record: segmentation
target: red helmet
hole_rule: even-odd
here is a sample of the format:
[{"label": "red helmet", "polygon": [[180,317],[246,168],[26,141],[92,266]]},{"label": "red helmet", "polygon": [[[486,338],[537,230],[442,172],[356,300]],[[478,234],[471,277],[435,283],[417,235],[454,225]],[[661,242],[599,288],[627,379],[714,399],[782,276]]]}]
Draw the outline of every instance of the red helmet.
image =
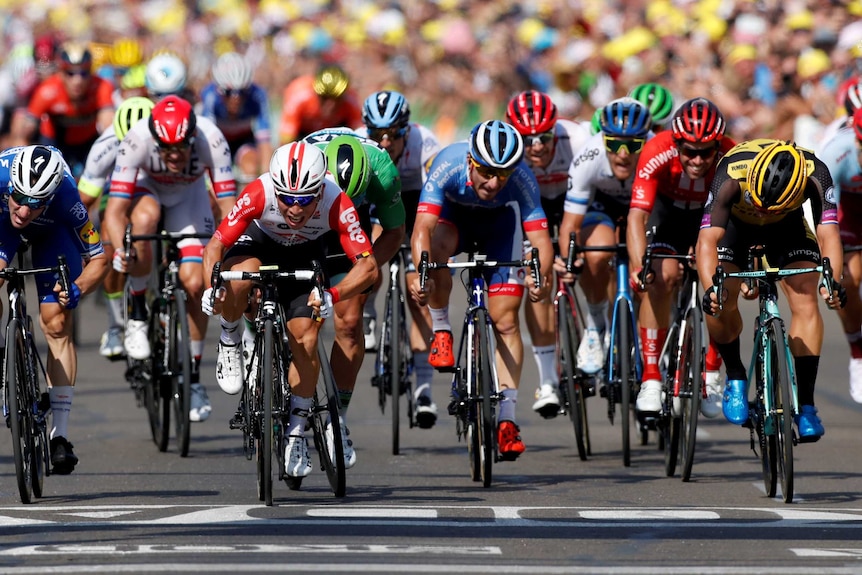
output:
[{"label": "red helmet", "polygon": [[538,91],[526,91],[518,94],[510,100],[507,107],[506,118],[517,130],[521,135],[532,135],[553,130],[557,117],[557,108],[548,95]]},{"label": "red helmet", "polygon": [[671,123],[674,140],[695,143],[707,143],[719,139],[725,132],[726,124],[723,116],[715,104],[704,98],[697,98],[686,101],[677,111]]},{"label": "red helmet", "polygon": [[858,140],[862,141],[862,107],[857,108],[853,115],[853,126],[856,137]]},{"label": "red helmet", "polygon": [[862,79],[857,78],[855,82],[848,85],[844,94],[843,103],[848,115],[853,115],[858,108],[862,107]]},{"label": "red helmet", "polygon": [[149,126],[151,134],[159,145],[167,146],[191,144],[194,138],[196,125],[196,117],[191,104],[187,101],[175,95],[169,95],[156,104],[149,117]]}]

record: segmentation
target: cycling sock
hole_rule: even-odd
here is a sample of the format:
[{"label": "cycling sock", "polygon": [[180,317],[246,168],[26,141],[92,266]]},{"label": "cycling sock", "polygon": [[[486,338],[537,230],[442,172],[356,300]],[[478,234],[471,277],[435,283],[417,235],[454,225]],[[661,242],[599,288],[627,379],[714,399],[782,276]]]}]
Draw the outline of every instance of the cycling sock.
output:
[{"label": "cycling sock", "polygon": [[[421,385],[426,383],[430,385],[433,379],[434,369],[428,362],[428,351],[422,352],[414,352],[414,369],[417,384]],[[430,398],[430,388],[428,394]]]},{"label": "cycling sock", "polygon": [[110,328],[122,327],[123,323],[123,292],[117,292],[115,293],[106,293],[105,295],[107,306],[106,304]]},{"label": "cycling sock", "polygon": [[747,374],[746,369],[741,359],[740,350],[740,342],[738,336],[732,341],[725,344],[715,344],[725,364],[726,370],[726,375],[728,380],[747,380]]},{"label": "cycling sock", "polygon": [[146,290],[139,293],[132,291],[130,299],[131,303],[130,315],[129,320],[146,321],[148,317],[148,313],[146,303]]},{"label": "cycling sock", "polygon": [[814,405],[814,394],[815,382],[818,370],[820,356],[815,355],[811,356],[803,356],[795,357],[795,367],[797,382],[797,388],[799,405]]},{"label": "cycling sock", "polygon": [[340,413],[342,417],[344,417],[349,406],[352,397],[353,391],[351,390],[345,390],[339,389],[338,391],[341,407]]},{"label": "cycling sock", "polygon": [[251,319],[244,314],[242,318],[243,326],[241,338],[245,350],[251,353],[254,348],[254,341],[257,334],[253,318]]},{"label": "cycling sock", "polygon": [[419,384],[414,392],[414,398],[424,397],[431,398],[431,383],[423,383]]},{"label": "cycling sock", "polygon": [[722,360],[717,344],[710,338],[705,359],[705,367],[706,371],[717,371],[721,368]]},{"label": "cycling sock", "polygon": [[541,384],[549,382],[555,385],[559,385],[559,378],[556,366],[556,345],[550,345],[548,346],[533,346],[532,349],[534,358],[538,367],[539,383]]},{"label": "cycling sock", "polygon": [[292,395],[290,401],[290,413],[286,433],[287,436],[304,436],[305,427],[307,421],[307,417],[312,405],[312,398],[301,397],[296,395]]},{"label": "cycling sock", "polygon": [[453,331],[449,320],[448,307],[438,308],[428,307],[432,321],[432,329],[434,332],[441,331]]},{"label": "cycling sock", "polygon": [[502,398],[499,404],[498,422],[507,421],[515,422],[515,416],[518,391],[517,389],[506,388],[502,390],[501,394]]},{"label": "cycling sock", "polygon": [[640,330],[642,345],[642,350],[644,361],[644,369],[642,377],[642,381],[653,380],[661,380],[662,378],[658,363],[659,357],[667,335],[667,328],[642,328]]},{"label": "cycling sock", "polygon": [[609,302],[607,300],[597,303],[587,303],[588,313],[585,319],[585,327],[588,329],[596,329],[601,332],[605,331],[607,317],[609,306]]},{"label": "cycling sock", "polygon": [[845,336],[850,346],[850,350],[851,358],[858,359],[862,358],[862,334],[858,329],[855,333],[845,333]]},{"label": "cycling sock", "polygon": [[67,428],[74,392],[73,386],[57,386],[49,388],[49,394],[52,412],[52,427],[50,433],[50,438],[61,437],[67,438]]},{"label": "cycling sock", "polygon": [[240,320],[228,321],[222,317],[221,322],[221,334],[220,339],[221,343],[230,346],[235,346],[241,341],[242,333],[239,328]]}]

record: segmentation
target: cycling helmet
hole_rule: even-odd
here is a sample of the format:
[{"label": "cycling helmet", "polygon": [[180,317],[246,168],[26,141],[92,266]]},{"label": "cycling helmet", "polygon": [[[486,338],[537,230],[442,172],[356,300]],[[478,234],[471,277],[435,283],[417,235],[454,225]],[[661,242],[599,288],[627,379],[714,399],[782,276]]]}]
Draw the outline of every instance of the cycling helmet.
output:
[{"label": "cycling helmet", "polygon": [[629,94],[629,96],[645,105],[649,109],[653,123],[660,124],[664,124],[670,117],[673,110],[674,103],[672,95],[668,89],[656,83],[646,83],[635,86]]},{"label": "cycling helmet", "polygon": [[329,169],[339,186],[349,197],[354,198],[359,196],[366,191],[370,177],[370,165],[368,156],[361,142],[355,137],[347,135],[340,135],[331,140],[326,146],[324,151]]},{"label": "cycling helmet", "polygon": [[602,109],[601,107],[595,110],[591,118],[591,124],[590,128],[591,130],[591,134],[594,135],[601,131],[601,121]]},{"label": "cycling helmet", "polygon": [[220,90],[244,90],[250,86],[252,82],[253,71],[242,55],[235,52],[228,52],[221,55],[214,64],[212,70],[213,79]]},{"label": "cycling helmet", "polygon": [[469,153],[475,162],[484,166],[503,169],[513,168],[522,159],[524,150],[523,140],[515,128],[510,124],[496,120],[489,120],[476,125],[472,130],[469,139]]},{"label": "cycling helmet", "polygon": [[318,96],[326,98],[338,98],[347,90],[349,83],[349,78],[343,69],[336,65],[329,65],[320,69],[315,76],[313,82],[313,90]]},{"label": "cycling helmet", "polygon": [[753,203],[759,210],[767,212],[782,212],[800,207],[804,200],[803,191],[807,181],[807,167],[802,152],[789,142],[775,141],[762,149],[752,160],[748,170],[747,181],[749,192]]},{"label": "cycling helmet", "polygon": [[153,102],[147,98],[143,97],[131,97],[123,101],[115,113],[113,125],[115,134],[119,140],[122,140],[134,124],[135,125],[141,119],[149,117],[154,106]]},{"label": "cycling helmet", "polygon": [[80,66],[90,68],[92,64],[92,54],[86,45],[73,42],[68,42],[63,45],[60,52],[60,60],[62,68],[67,68],[76,66]]},{"label": "cycling helmet", "polygon": [[36,62],[52,64],[55,60],[57,53],[58,47],[56,38],[50,34],[46,34],[35,39],[33,46],[33,57]]},{"label": "cycling helmet", "polygon": [[853,113],[852,120],[854,130],[857,140],[862,141],[862,106]]},{"label": "cycling helmet", "polygon": [[160,97],[165,95],[178,93],[185,88],[187,79],[186,67],[180,58],[173,54],[165,53],[153,57],[148,63],[146,69],[146,88],[153,97]]},{"label": "cycling helmet", "polygon": [[149,122],[150,131],[157,144],[164,146],[186,145],[192,143],[195,135],[196,123],[196,117],[191,104],[187,101],[175,95],[169,95],[155,105],[151,111]]},{"label": "cycling helmet", "polygon": [[123,90],[133,90],[143,88],[146,86],[146,65],[140,64],[129,68],[120,80],[120,88]]},{"label": "cycling helmet", "polygon": [[303,142],[294,142],[280,147],[275,151],[271,159],[269,171],[276,194],[283,195],[300,195],[317,194],[322,186],[327,169],[326,157],[322,150],[311,144]]},{"label": "cycling helmet", "polygon": [[850,84],[847,88],[844,98],[843,103],[848,115],[849,116],[853,116],[855,111],[861,107],[862,107],[862,79],[860,81]]},{"label": "cycling helmet", "polygon": [[17,153],[12,161],[10,169],[10,192],[16,192],[38,200],[46,200],[52,197],[62,181],[65,171],[65,162],[57,149],[39,145],[25,146]]},{"label": "cycling helmet", "polygon": [[715,104],[704,98],[695,98],[684,102],[674,115],[671,125],[674,140],[695,143],[707,143],[717,140],[724,134],[726,126],[723,116]]},{"label": "cycling helmet", "polygon": [[601,131],[607,136],[618,137],[643,138],[649,133],[652,124],[650,113],[646,106],[640,102],[630,97],[624,97],[612,101],[601,109],[600,120]]},{"label": "cycling helmet", "polygon": [[110,52],[110,60],[112,65],[121,68],[130,68],[141,63],[143,59],[143,51],[138,41],[132,38],[122,38],[117,40],[112,44]]},{"label": "cycling helmet", "polygon": [[523,135],[531,135],[553,131],[557,118],[557,109],[548,94],[533,90],[519,93],[509,101],[506,113],[506,120],[513,125],[518,132]]},{"label": "cycling helmet", "polygon": [[396,91],[378,91],[367,97],[363,105],[362,115],[363,123],[370,129],[384,129],[393,127],[398,128],[408,125],[410,117],[410,107],[404,95]]}]

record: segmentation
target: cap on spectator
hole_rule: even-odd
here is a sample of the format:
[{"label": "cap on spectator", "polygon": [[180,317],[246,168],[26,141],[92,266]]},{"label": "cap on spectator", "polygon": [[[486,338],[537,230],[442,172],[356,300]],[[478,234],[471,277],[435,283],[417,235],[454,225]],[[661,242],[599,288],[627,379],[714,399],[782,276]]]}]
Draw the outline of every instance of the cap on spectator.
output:
[{"label": "cap on spectator", "polygon": [[809,49],[802,52],[798,58],[797,63],[797,75],[802,79],[809,79],[819,75],[831,69],[830,59],[825,51],[817,49]]},{"label": "cap on spectator", "polygon": [[757,51],[754,46],[747,44],[741,44],[733,47],[729,52],[727,56],[727,62],[732,65],[735,65],[744,61],[753,61],[757,59]]},{"label": "cap on spectator", "polygon": [[792,31],[803,30],[812,30],[814,26],[814,15],[809,11],[805,10],[789,14],[785,19],[785,26]]}]

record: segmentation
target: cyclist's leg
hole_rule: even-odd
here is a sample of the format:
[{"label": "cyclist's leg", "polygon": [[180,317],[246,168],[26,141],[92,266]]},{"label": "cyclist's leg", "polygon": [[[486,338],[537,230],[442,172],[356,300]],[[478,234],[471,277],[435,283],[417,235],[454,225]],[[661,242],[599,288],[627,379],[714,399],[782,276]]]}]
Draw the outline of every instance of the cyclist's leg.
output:
[{"label": "cyclist's leg", "polygon": [[[363,332],[365,351],[375,351],[378,343],[376,334],[377,326],[376,320],[377,316],[375,304],[377,294],[382,284],[384,274],[379,274],[377,280],[374,285],[363,306]],[[371,216],[371,234],[370,238],[373,244],[384,230],[372,213]],[[377,262],[385,267],[386,262]]]},{"label": "cyclist's leg", "polygon": [[[431,328],[434,334],[430,349],[428,362],[435,368],[444,368],[453,366],[455,361],[453,347],[452,328],[448,311],[449,302],[452,286],[452,276],[448,269],[430,271],[428,277],[434,281],[434,290],[429,296],[427,307],[431,321]],[[454,254],[459,253],[459,238],[463,229],[455,221],[457,216],[453,213],[448,219],[441,218],[434,231],[431,241],[430,260],[436,262],[445,261]]]},{"label": "cyclist's leg", "polygon": [[[586,373],[596,373],[603,367],[606,351],[604,344],[604,337],[606,330],[609,306],[608,294],[611,278],[610,262],[614,253],[606,252],[586,252],[583,257],[585,264],[579,279],[579,284],[584,294],[587,306],[587,312],[584,317],[585,332],[578,351],[578,367]],[[581,240],[586,246],[604,246],[616,244],[615,226],[610,218],[601,212],[588,212],[584,219],[580,234]]]},{"label": "cyclist's leg", "polygon": [[[130,314],[125,328],[124,345],[127,355],[132,358],[142,360],[149,358],[151,352],[147,332],[147,318],[146,295],[153,255],[151,242],[139,241],[133,245],[137,257],[129,264],[128,276],[131,298]],[[156,232],[161,215],[161,205],[157,196],[142,188],[138,188],[133,196],[129,220],[132,225],[133,234],[151,234]]]},{"label": "cyclist's leg", "polygon": [[[124,354],[123,339],[123,289],[125,278],[109,264],[107,274],[103,282],[103,287],[108,318],[108,328],[100,340],[100,355],[109,358],[114,358]],[[111,263],[114,253],[114,248],[107,234],[102,234],[101,239],[107,260]],[[104,209],[108,198],[107,193],[102,193],[100,200],[100,205],[94,225],[101,228],[101,221],[104,217]]]}]

